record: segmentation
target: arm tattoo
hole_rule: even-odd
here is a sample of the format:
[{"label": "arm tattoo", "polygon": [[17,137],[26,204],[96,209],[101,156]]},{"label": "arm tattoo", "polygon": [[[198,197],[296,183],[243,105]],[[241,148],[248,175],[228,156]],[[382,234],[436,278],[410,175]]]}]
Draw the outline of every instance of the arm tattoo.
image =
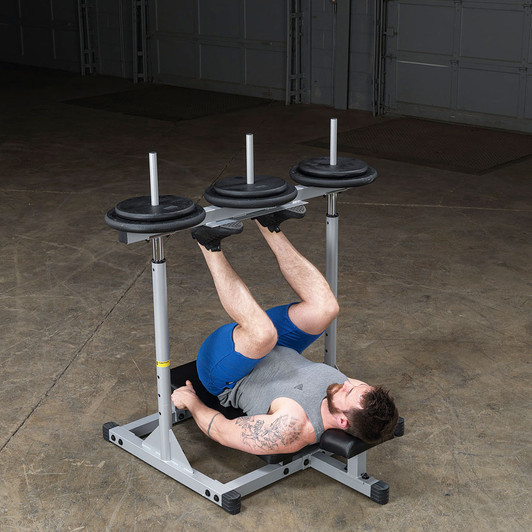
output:
[{"label": "arm tattoo", "polygon": [[244,443],[251,447],[255,446],[261,449],[271,451],[279,449],[279,447],[291,444],[298,440],[301,434],[301,426],[297,419],[286,415],[281,415],[272,422],[268,423],[263,420],[257,420],[254,416],[235,419],[235,423],[242,428],[241,436]]},{"label": "arm tattoo", "polygon": [[217,412],[219,413],[214,414],[208,426],[207,432],[207,436],[210,437],[210,432],[214,419],[221,413]]}]

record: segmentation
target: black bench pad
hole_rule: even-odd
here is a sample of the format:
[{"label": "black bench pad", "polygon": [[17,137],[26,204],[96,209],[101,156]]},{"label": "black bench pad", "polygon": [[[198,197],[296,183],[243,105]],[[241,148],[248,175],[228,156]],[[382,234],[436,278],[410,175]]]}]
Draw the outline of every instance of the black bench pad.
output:
[{"label": "black bench pad", "polygon": [[[198,396],[207,406],[221,412],[227,419],[233,419],[247,415],[242,410],[231,407],[224,407],[219,403],[218,398],[207,391],[199,379],[196,366],[196,360],[171,369],[171,382],[172,390],[185,385],[186,380],[190,380]],[[319,443],[319,448],[345,458],[350,458],[359,454],[374,446],[376,444],[368,444],[357,438],[350,435],[339,429],[328,429],[322,436]],[[277,463],[289,461],[316,448],[315,444],[292,454],[263,455],[259,456],[268,463]],[[400,417],[395,436],[401,436],[404,421]]]},{"label": "black bench pad", "polygon": [[320,439],[320,448],[328,451],[345,458],[350,458],[359,454],[375,446],[375,444],[369,444],[351,435],[340,429],[329,429],[325,431]]},{"label": "black bench pad", "polygon": [[200,381],[197,371],[196,364],[196,360],[171,369],[171,384],[172,390],[184,386],[187,380],[191,381],[197,395],[205,405],[220,412],[228,419],[235,419],[246,415],[242,410],[231,407],[225,407],[220,404],[217,397],[209,393]]}]

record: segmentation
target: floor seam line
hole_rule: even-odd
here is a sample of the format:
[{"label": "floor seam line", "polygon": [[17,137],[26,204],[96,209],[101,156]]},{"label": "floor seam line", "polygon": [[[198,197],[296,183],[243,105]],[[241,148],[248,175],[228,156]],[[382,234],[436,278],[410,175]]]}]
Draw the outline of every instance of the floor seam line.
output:
[{"label": "floor seam line", "polygon": [[528,213],[532,212],[530,209],[514,209],[508,208],[486,207],[463,206],[457,205],[427,204],[389,203],[367,202],[348,201],[341,203],[363,206],[395,207],[411,207],[428,208],[464,210],[494,211],[501,212]]},{"label": "floor seam line", "polygon": [[61,379],[83,351],[88,344],[96,335],[109,317],[118,305],[125,297],[144,273],[148,267],[147,264],[135,278],[122,294],[111,308],[100,321],[88,337],[78,349],[74,355],[59,374],[54,378],[52,383],[50,386],[27,415],[0,448],[0,454],[9,443],[18,433],[50,394]]}]

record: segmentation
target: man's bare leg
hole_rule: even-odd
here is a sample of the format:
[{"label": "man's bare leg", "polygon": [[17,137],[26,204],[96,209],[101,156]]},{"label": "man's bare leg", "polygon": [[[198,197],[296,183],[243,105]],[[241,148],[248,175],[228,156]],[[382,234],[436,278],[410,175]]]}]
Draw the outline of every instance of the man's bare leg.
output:
[{"label": "man's bare leg", "polygon": [[319,334],[328,326],[337,315],[339,309],[337,301],[327,281],[318,269],[296,249],[282,232],[272,232],[257,221],[257,225],[277,259],[282,274],[301,300],[301,302],[290,307],[289,312],[290,319],[298,328],[310,334]]},{"label": "man's bare leg", "polygon": [[221,304],[229,315],[237,324],[233,332],[233,338],[236,351],[249,358],[261,358],[270,352],[277,342],[277,334],[276,329],[264,310],[257,303],[246,285],[229,263],[222,251],[210,251],[201,245],[200,247],[212,276]]}]

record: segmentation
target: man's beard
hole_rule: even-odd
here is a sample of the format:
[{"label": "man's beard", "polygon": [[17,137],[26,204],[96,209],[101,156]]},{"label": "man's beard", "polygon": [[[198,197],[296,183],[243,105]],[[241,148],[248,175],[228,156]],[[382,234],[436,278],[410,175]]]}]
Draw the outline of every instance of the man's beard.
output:
[{"label": "man's beard", "polygon": [[327,393],[326,397],[329,410],[332,414],[337,414],[342,412],[335,406],[333,402],[333,399],[336,393],[341,389],[343,385],[338,383],[334,383],[329,385],[327,389]]}]

